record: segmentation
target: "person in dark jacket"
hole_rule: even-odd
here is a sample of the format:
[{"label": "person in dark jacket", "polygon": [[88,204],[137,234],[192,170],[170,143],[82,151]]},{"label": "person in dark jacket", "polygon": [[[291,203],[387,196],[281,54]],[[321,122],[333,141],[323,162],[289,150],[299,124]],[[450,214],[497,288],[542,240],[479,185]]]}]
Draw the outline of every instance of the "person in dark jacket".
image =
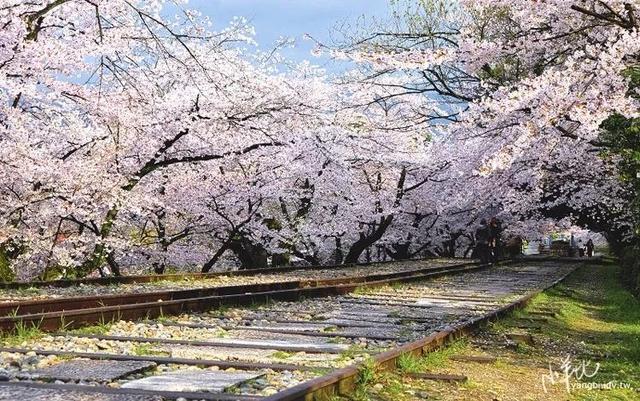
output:
[{"label": "person in dark jacket", "polygon": [[592,239],[589,239],[586,244],[587,255],[589,258],[593,257],[594,249],[595,247],[593,242]]},{"label": "person in dark jacket", "polygon": [[475,233],[476,247],[476,253],[480,259],[481,263],[488,263],[490,259],[489,251],[490,229],[485,219],[482,219],[478,228]]},{"label": "person in dark jacket", "polygon": [[501,255],[501,239],[502,227],[501,223],[497,218],[493,217],[489,223],[489,254],[493,262],[497,262],[497,261]]}]

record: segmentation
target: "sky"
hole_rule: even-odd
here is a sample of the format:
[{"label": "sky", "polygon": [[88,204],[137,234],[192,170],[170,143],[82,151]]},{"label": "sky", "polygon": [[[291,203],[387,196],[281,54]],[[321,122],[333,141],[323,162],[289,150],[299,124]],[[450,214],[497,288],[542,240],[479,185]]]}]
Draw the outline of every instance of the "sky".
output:
[{"label": "sky", "polygon": [[256,30],[256,40],[262,49],[270,50],[274,42],[282,36],[296,38],[296,47],[281,52],[289,59],[298,62],[305,60],[309,60],[314,64],[320,65],[330,71],[340,67],[325,58],[317,58],[309,53],[315,45],[311,40],[304,40],[303,36],[307,34],[324,43],[329,42],[332,37],[331,32],[334,28],[346,22],[354,23],[364,15],[368,18],[374,17],[383,18],[388,15],[388,0],[190,0],[187,7],[197,10],[210,17],[214,24],[213,30],[223,29],[234,16],[247,18]]}]

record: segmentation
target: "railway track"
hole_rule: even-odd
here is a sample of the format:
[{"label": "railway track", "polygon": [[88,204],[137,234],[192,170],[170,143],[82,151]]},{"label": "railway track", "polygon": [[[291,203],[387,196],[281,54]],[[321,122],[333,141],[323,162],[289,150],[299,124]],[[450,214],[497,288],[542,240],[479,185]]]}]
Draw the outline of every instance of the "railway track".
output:
[{"label": "railway track", "polygon": [[[242,277],[262,275],[278,275],[296,272],[308,271],[315,275],[320,271],[343,271],[348,272],[350,268],[361,267],[377,267],[396,263],[396,261],[381,261],[364,263],[332,265],[318,265],[286,266],[255,269],[228,270],[205,273],[154,274],[144,275],[132,275],[101,277],[78,279],[67,279],[43,281],[41,280],[0,283],[0,290],[31,290],[42,288],[49,290],[56,288],[63,288],[87,286],[95,286],[102,287],[116,285],[137,284],[167,282],[199,281],[224,277]],[[412,260],[417,261],[435,261],[440,263],[447,261],[452,264],[464,263],[464,259],[448,258],[425,258]]]},{"label": "railway track", "polygon": [[[68,325],[57,325],[50,334],[39,333],[36,338],[18,338],[8,342],[0,350],[0,379],[4,376],[10,381],[0,384],[0,400],[30,397],[35,400],[160,400],[164,399],[223,400],[303,400],[348,390],[358,375],[358,363],[371,358],[383,365],[393,365],[400,354],[425,352],[447,340],[470,330],[484,320],[504,313],[529,299],[532,294],[558,282],[578,265],[545,261],[506,264],[488,269],[478,265],[430,268],[400,276],[359,278],[354,282],[324,282],[315,287],[292,288],[248,294],[235,293],[160,302],[167,312],[158,313],[158,302],[107,306],[98,308],[105,319],[118,309],[122,318],[128,318],[127,310],[151,309],[147,319],[135,322],[124,320],[90,329],[71,331]],[[2,324],[13,325],[21,321],[21,331],[29,323],[41,320],[44,327],[61,316],[62,310],[28,315],[2,317]],[[212,310],[221,305],[236,305]]]},{"label": "railway track", "polygon": [[[0,289],[0,306],[10,307],[6,304],[24,304],[32,300],[49,300],[56,298],[102,297],[108,299],[110,295],[115,298],[128,294],[136,294],[140,296],[156,294],[167,291],[182,291],[218,287],[229,287],[255,285],[282,282],[305,281],[314,281],[326,279],[347,278],[377,274],[402,272],[431,266],[436,267],[452,265],[457,265],[468,262],[468,260],[445,258],[430,258],[413,260],[386,262],[379,262],[372,264],[366,264],[318,267],[314,269],[307,267],[275,273],[264,272],[260,270],[251,270],[252,274],[244,274],[237,276],[230,274],[216,274],[212,276],[195,276],[188,274],[177,276],[182,279],[168,280],[161,279],[157,281],[140,283],[102,284],[86,284],[82,283],[72,287],[48,286],[39,286],[31,288],[7,289]],[[143,276],[147,278],[160,278],[164,276]]]},{"label": "railway track", "polygon": [[485,267],[475,263],[463,263],[451,264],[450,260],[440,263],[426,262],[420,267],[413,265],[420,262],[403,262],[414,267],[378,274],[367,274],[334,278],[281,281],[242,285],[198,288],[112,295],[106,295],[36,299],[31,301],[9,302],[0,303],[0,331],[12,331],[17,324],[37,325],[40,329],[50,331],[63,327],[74,328],[89,324],[124,319],[136,319],[178,314],[191,311],[201,311],[225,305],[243,305],[274,300],[293,300],[303,297],[315,297],[333,294],[344,294],[364,285],[373,286],[408,280],[417,280],[444,274],[451,274]]}]

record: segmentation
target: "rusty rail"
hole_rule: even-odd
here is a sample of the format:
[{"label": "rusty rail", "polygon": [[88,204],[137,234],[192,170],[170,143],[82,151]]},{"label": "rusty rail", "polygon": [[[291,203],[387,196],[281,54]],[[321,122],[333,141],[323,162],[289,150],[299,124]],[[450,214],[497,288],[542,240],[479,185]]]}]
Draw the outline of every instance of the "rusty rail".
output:
[{"label": "rusty rail", "polygon": [[67,279],[46,281],[40,280],[25,282],[4,282],[0,283],[0,289],[25,289],[30,288],[53,287],[63,288],[76,286],[81,284],[86,285],[104,285],[145,283],[163,281],[181,281],[193,279],[202,279],[213,278],[223,276],[250,276],[264,274],[274,274],[285,273],[297,270],[330,269],[334,269],[338,270],[358,266],[371,266],[408,261],[435,260],[442,258],[430,258],[423,258],[359,263],[348,264],[287,266],[256,269],[248,269],[232,270],[203,273],[191,273],[151,275],[134,275],[90,278],[78,279]]},{"label": "rusty rail", "polygon": [[257,293],[272,291],[346,284],[364,283],[374,281],[404,277],[445,270],[452,267],[459,267],[475,265],[470,262],[455,265],[428,267],[399,272],[375,274],[360,276],[314,280],[298,280],[231,286],[225,286],[198,288],[181,290],[168,290],[138,293],[86,296],[36,299],[37,300],[0,303],[0,316],[21,315],[112,306],[151,302],[168,301],[226,295]]},{"label": "rusty rail", "polygon": [[490,265],[467,263],[463,264],[371,276],[361,279],[349,278],[335,279],[329,284],[320,282],[324,285],[279,289],[257,292],[241,292],[224,295],[216,295],[167,300],[158,300],[152,297],[144,302],[65,310],[0,317],[0,332],[12,332],[18,324],[37,327],[45,331],[55,331],[61,328],[76,328],[96,323],[107,322],[124,319],[131,320],[142,318],[155,318],[160,316],[177,315],[188,312],[199,312],[222,306],[247,305],[268,302],[272,300],[293,301],[306,297],[324,297],[332,295],[343,295],[361,287],[375,287],[397,282],[406,282],[452,274],[462,273],[486,268]]}]

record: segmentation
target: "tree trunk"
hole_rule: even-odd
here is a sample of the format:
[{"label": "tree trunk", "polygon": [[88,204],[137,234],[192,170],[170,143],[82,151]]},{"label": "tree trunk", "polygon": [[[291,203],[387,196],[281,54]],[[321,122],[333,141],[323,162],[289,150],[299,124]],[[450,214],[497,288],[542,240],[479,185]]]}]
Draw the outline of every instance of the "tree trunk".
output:
[{"label": "tree trunk", "polygon": [[353,264],[357,263],[360,257],[365,250],[379,240],[383,235],[393,220],[393,215],[389,215],[381,219],[379,225],[371,233],[366,235],[362,233],[360,235],[360,239],[351,246],[347,255],[344,261],[345,264]]},{"label": "tree trunk", "polygon": [[244,237],[232,240],[230,248],[237,256],[241,263],[240,269],[260,269],[268,267],[268,255],[266,250],[260,245],[253,244],[252,242]]},{"label": "tree trunk", "polygon": [[201,272],[204,273],[208,273],[217,262],[228,249],[230,249],[231,243],[233,240],[232,238],[228,238],[213,256],[212,258],[203,265]]},{"label": "tree trunk", "polygon": [[115,259],[115,256],[113,252],[108,252],[107,257],[106,259],[109,266],[113,275],[117,277],[121,277],[121,272],[120,268]]},{"label": "tree trunk", "polygon": [[442,256],[447,257],[455,257],[456,255],[456,245],[458,238],[463,234],[461,233],[452,233],[454,234],[450,234],[450,236],[449,240],[448,240],[443,243],[444,249]]},{"label": "tree trunk", "polygon": [[343,261],[344,256],[343,252],[342,247],[341,237],[336,237],[335,240],[335,245],[336,247],[334,252],[333,255],[334,264],[337,265],[341,264]]},{"label": "tree trunk", "polygon": [[77,268],[76,273],[77,278],[81,278],[86,276],[103,266],[108,260],[110,252],[104,244],[104,241],[110,234],[118,214],[118,210],[117,207],[113,207],[108,211],[100,230],[100,241],[95,246],[90,258]]},{"label": "tree trunk", "polygon": [[286,266],[290,265],[290,255],[287,253],[280,253],[278,254],[273,254],[272,257],[272,265],[273,267]]},{"label": "tree trunk", "polygon": [[403,260],[410,259],[409,249],[410,247],[410,242],[405,242],[403,243],[397,243],[392,245],[393,250],[388,250],[387,253],[392,259],[397,260]]}]

